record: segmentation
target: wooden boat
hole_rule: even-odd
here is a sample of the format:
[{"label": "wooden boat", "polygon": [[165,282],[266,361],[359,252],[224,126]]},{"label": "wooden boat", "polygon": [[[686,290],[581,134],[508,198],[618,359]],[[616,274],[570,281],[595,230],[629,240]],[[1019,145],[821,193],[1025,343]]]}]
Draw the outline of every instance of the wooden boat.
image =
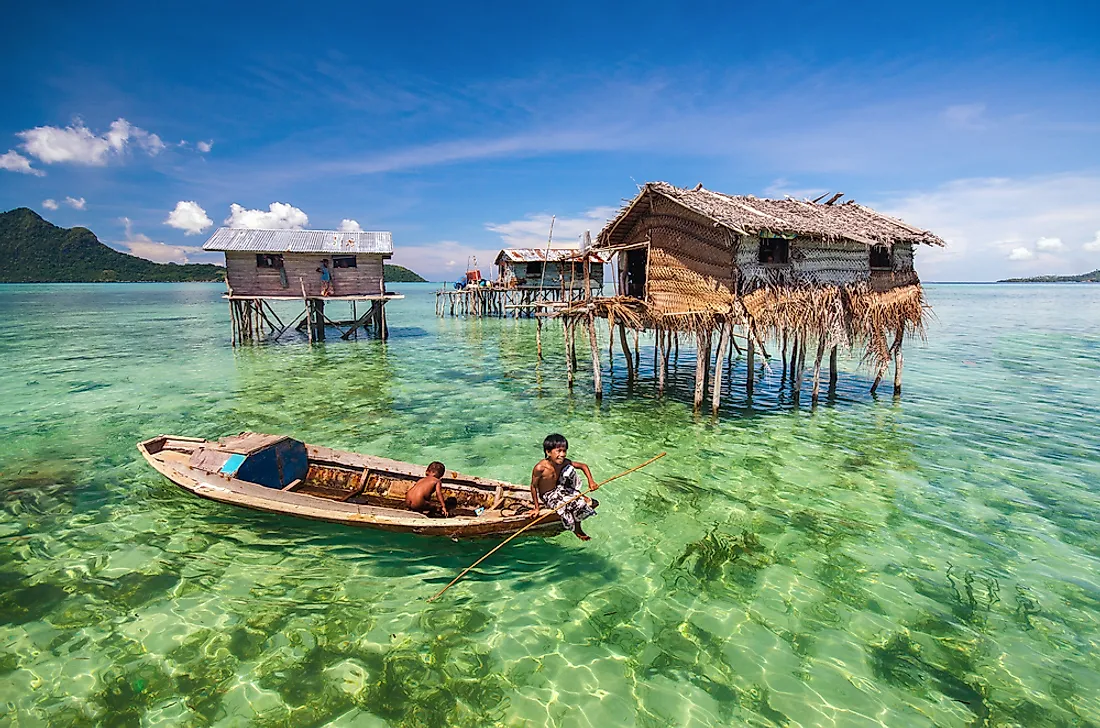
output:
[{"label": "wooden boat", "polygon": [[[456,538],[507,535],[527,526],[533,511],[529,487],[447,471],[442,479],[445,500],[453,497],[457,504],[448,518],[431,517],[405,509],[406,490],[425,474],[425,467],[389,459],[309,445],[288,437],[249,432],[215,441],[164,435],[137,444],[140,452],[155,469],[184,490],[210,500],[261,511],[363,527]],[[555,534],[563,529],[559,518],[549,518],[528,531]]]}]

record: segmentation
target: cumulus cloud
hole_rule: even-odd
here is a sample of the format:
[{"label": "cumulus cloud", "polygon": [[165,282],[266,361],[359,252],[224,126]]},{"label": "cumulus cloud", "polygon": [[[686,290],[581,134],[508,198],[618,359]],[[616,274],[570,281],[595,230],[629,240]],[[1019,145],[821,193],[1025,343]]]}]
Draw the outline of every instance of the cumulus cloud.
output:
[{"label": "cumulus cloud", "polygon": [[125,240],[118,243],[128,250],[130,254],[159,263],[173,263],[184,264],[190,262],[190,256],[204,252],[198,247],[169,245],[162,242],[152,240],[149,236],[134,231],[132,221],[126,217],[119,219],[125,225]]},{"label": "cumulus cloud", "polygon": [[337,231],[344,232],[361,232],[362,229],[359,223],[355,220],[346,218],[341,221]]},{"label": "cumulus cloud", "polygon": [[174,210],[170,212],[164,224],[184,231],[186,235],[199,234],[213,225],[213,221],[208,216],[205,210],[194,201],[179,201]]},{"label": "cumulus cloud", "polygon": [[1064,249],[1064,244],[1060,238],[1052,237],[1041,237],[1036,243],[1036,249],[1044,251],[1058,251]]},{"label": "cumulus cloud", "polygon": [[51,210],[56,210],[60,207],[56,200],[52,199],[47,199],[42,202],[42,206],[46,209]]},{"label": "cumulus cloud", "polygon": [[0,156],[0,169],[25,174],[30,174],[36,176],[44,176],[45,172],[41,170],[31,167],[29,160],[14,150],[9,150],[8,152]]},{"label": "cumulus cloud", "polygon": [[[502,223],[487,223],[485,228],[502,236],[503,247],[545,248],[550,230],[551,214],[534,214],[523,219]],[[551,246],[556,248],[571,247],[579,247],[581,237],[586,230],[595,235],[618,210],[613,207],[598,207],[590,210],[577,217],[559,217],[554,220],[553,240]]]},{"label": "cumulus cloud", "polygon": [[120,156],[130,147],[136,147],[153,157],[166,147],[159,136],[131,124],[124,119],[120,118],[111,123],[107,132],[99,136],[88,129],[80,118],[67,127],[40,126],[16,134],[24,140],[22,147],[29,154],[45,164],[69,163],[104,167],[112,156]]},{"label": "cumulus cloud", "polygon": [[1083,245],[1083,250],[1091,252],[1100,252],[1100,231],[1097,231],[1093,240]]},{"label": "cumulus cloud", "polygon": [[287,203],[272,202],[267,211],[256,209],[247,209],[236,203],[230,205],[230,215],[225,219],[224,224],[229,227],[260,229],[301,229],[308,225],[308,216],[301,210]]},{"label": "cumulus cloud", "polygon": [[1017,247],[1012,249],[1007,258],[1012,261],[1025,261],[1033,259],[1035,256],[1033,252],[1024,247]]},{"label": "cumulus cloud", "polygon": [[[1019,275],[1019,268],[1006,262],[1018,247],[1032,256],[1016,253],[1013,264],[1030,262],[1028,269],[1037,274],[1075,274],[1096,266],[1078,249],[1061,249],[1062,255],[1035,256],[1031,242],[1043,239],[1065,241],[1089,240],[1100,227],[1100,208],[1094,202],[1100,198],[1100,175],[1068,174],[1064,175],[1018,178],[985,178],[956,180],[927,191],[914,192],[891,199],[865,201],[873,208],[934,232],[944,238],[947,244],[944,248],[921,247],[917,254],[917,266],[922,279],[929,281],[961,281],[992,280]],[[1039,249],[1047,253],[1056,252],[1051,248]]]},{"label": "cumulus cloud", "polygon": [[203,153],[207,153],[211,151],[213,145],[213,141],[212,140],[208,141],[199,141],[195,144],[198,151]]},{"label": "cumulus cloud", "polygon": [[84,197],[76,198],[67,195],[64,200],[65,204],[77,210],[86,210],[86,201]]}]

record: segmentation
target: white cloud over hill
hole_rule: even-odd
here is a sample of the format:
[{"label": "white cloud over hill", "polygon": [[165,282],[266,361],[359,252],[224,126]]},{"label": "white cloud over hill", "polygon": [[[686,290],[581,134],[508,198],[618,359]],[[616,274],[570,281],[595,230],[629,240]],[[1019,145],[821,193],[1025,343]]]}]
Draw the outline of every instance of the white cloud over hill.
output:
[{"label": "white cloud over hill", "polygon": [[305,212],[287,203],[272,202],[267,211],[256,209],[247,209],[236,203],[230,205],[230,215],[225,219],[224,224],[229,227],[260,229],[303,229],[308,223],[308,217]]},{"label": "white cloud over hill", "polygon": [[194,201],[178,201],[174,210],[170,212],[164,223],[169,226],[184,231],[186,235],[199,234],[213,225],[213,221],[208,216],[205,210]]}]

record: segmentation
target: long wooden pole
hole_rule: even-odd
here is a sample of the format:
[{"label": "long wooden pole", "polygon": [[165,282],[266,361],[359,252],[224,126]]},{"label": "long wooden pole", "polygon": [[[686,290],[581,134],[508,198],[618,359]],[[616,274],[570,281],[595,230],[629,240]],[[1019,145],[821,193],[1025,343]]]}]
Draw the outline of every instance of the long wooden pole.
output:
[{"label": "long wooden pole", "polygon": [[464,570],[436,594],[426,601],[430,603],[439,597],[469,572],[528,529],[536,525],[549,516],[557,514],[559,510],[581,497],[601,486],[647,466],[666,455],[666,451],[661,453],[643,463],[602,481],[595,486],[584,491],[571,498],[556,509],[550,509],[538,517],[488,552]]}]

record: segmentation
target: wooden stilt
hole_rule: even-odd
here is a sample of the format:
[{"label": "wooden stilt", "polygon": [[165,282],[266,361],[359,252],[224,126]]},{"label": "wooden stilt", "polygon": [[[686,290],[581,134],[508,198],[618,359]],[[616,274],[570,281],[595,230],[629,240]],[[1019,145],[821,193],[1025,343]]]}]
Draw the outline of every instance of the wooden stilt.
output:
[{"label": "wooden stilt", "polygon": [[747,340],[746,347],[746,392],[750,397],[754,391],[755,347],[753,339],[750,334]]},{"label": "wooden stilt", "polygon": [[595,395],[597,400],[602,400],[602,385],[599,356],[594,318],[593,314],[590,312],[587,317],[587,326],[592,360],[593,380]]},{"label": "wooden stilt", "polygon": [[703,332],[700,331],[696,333],[697,347],[695,381],[693,405],[695,410],[699,410],[703,401],[706,375],[706,369],[708,358]]},{"label": "wooden stilt", "polygon": [[712,414],[717,415],[720,405],[722,382],[722,359],[728,347],[731,336],[731,325],[728,321],[723,323],[719,340],[716,358],[716,363],[712,380]]},{"label": "wooden stilt", "polygon": [[820,332],[818,346],[815,358],[813,377],[812,403],[816,404],[819,398],[820,386],[821,365],[826,346],[825,337],[824,332]]},{"label": "wooden stilt", "polygon": [[678,362],[679,349],[678,332],[673,331],[674,355],[674,361]]},{"label": "wooden stilt", "polygon": [[626,329],[624,324],[620,323],[618,327],[620,341],[627,369],[627,378],[628,382],[633,382],[635,377],[635,360],[630,351],[627,341]]},{"label": "wooden stilt", "polygon": [[[634,371],[640,370],[640,354],[639,335],[639,331],[635,329],[634,332]],[[631,373],[630,377],[632,380],[633,376]]]},{"label": "wooden stilt", "polygon": [[900,345],[896,347],[895,358],[894,391],[894,396],[900,396],[902,392],[903,355],[901,346]]},{"label": "wooden stilt", "polygon": [[574,383],[574,365],[570,353],[570,327],[571,329],[570,319],[563,317],[562,320],[563,346],[563,352],[565,359],[567,374],[568,389],[572,390]]},{"label": "wooden stilt", "polygon": [[794,402],[797,404],[800,398],[802,378],[801,356],[805,348],[805,340],[803,334],[796,335],[795,346],[795,350],[792,356],[792,364],[791,373]]},{"label": "wooden stilt", "polygon": [[541,335],[542,325],[542,318],[538,317],[536,320],[536,336],[537,358],[540,362],[543,358],[542,349],[542,339]]},{"label": "wooden stilt", "polygon": [[609,374],[613,374],[614,370],[614,347],[615,333],[614,329],[615,325],[612,314],[609,313],[607,318],[608,330],[608,348]]},{"label": "wooden stilt", "polygon": [[838,380],[838,348],[835,344],[831,349],[829,367],[829,388],[830,392],[835,391]]},{"label": "wooden stilt", "polygon": [[785,379],[788,368],[788,362],[787,358],[788,354],[788,338],[786,329],[784,328],[781,335],[782,348],[782,352],[781,356],[782,360],[782,366],[781,379]]}]

